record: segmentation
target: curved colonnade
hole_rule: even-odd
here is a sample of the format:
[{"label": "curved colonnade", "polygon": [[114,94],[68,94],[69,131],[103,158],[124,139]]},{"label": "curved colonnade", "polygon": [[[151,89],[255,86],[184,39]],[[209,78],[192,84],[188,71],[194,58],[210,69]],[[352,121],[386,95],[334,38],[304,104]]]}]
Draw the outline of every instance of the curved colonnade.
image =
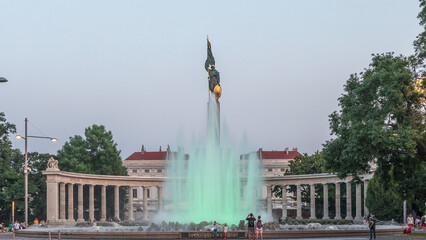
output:
[{"label": "curved colonnade", "polygon": [[[65,172],[61,171],[57,168],[49,168],[42,173],[47,176],[47,224],[84,222],[83,213],[83,189],[84,185],[88,185],[89,191],[89,205],[88,209],[89,215],[88,219],[95,219],[94,198],[94,186],[101,186],[101,194],[100,221],[106,221],[106,187],[110,186],[114,187],[114,217],[118,219],[120,215],[119,208],[119,187],[127,187],[129,195],[131,196],[134,188],[142,187],[143,191],[143,220],[148,220],[148,210],[147,189],[151,187],[158,187],[158,210],[163,209],[163,188],[166,177],[147,177],[125,176],[99,175]],[[315,212],[315,189],[317,185],[323,185],[324,202],[323,205],[323,219],[330,219],[328,203],[328,184],[334,184],[336,188],[336,214],[334,219],[342,219],[340,209],[340,184],[346,184],[346,200],[347,210],[345,219],[349,220],[353,220],[351,192],[352,176],[341,180],[337,175],[331,174],[311,174],[307,175],[292,175],[269,177],[264,178],[264,183],[267,187],[267,196],[266,201],[268,214],[272,216],[272,187],[278,185],[284,189],[282,196],[282,218],[287,219],[287,187],[295,184],[297,191],[296,195],[297,209],[297,214],[296,219],[302,219],[301,185],[310,185],[310,219],[316,219]],[[362,219],[361,200],[362,196],[361,191],[361,183],[356,183],[356,210],[355,219]],[[128,205],[128,220],[133,222],[133,198],[129,196]],[[372,177],[372,173],[359,176],[363,182],[364,186],[364,196],[366,196],[366,191],[368,182]],[[77,215],[75,220],[74,213],[74,185],[77,185]],[[368,215],[368,210],[365,206],[365,197],[364,199],[364,215]],[[66,186],[69,189],[66,197]]]}]

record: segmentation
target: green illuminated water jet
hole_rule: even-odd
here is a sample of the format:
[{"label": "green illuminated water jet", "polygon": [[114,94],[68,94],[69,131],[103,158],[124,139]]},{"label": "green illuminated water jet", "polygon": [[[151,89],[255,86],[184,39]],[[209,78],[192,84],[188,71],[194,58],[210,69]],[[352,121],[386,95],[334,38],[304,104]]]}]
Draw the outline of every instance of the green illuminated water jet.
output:
[{"label": "green illuminated water jet", "polygon": [[[165,206],[168,220],[184,222],[218,221],[219,223],[238,224],[239,220],[245,219],[248,213],[252,212],[256,212],[256,208],[259,190],[261,186],[261,174],[259,166],[259,162],[256,154],[249,155],[249,157],[240,159],[239,154],[229,146],[221,146],[220,141],[221,136],[220,132],[219,103],[213,95],[209,98],[208,109],[207,131],[205,145],[191,152],[188,159],[186,159],[183,148],[179,148],[178,154],[175,158],[170,160],[167,174],[169,179],[166,185],[165,192],[166,201]],[[222,139],[226,134],[222,134]]]}]

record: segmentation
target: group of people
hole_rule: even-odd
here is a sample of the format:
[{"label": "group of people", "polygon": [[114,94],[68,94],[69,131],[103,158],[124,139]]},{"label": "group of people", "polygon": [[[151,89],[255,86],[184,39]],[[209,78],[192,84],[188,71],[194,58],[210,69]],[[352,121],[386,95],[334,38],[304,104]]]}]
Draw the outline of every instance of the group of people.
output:
[{"label": "group of people", "polygon": [[253,213],[251,213],[247,216],[246,221],[248,221],[248,239],[250,240],[250,236],[252,236],[252,239],[254,239],[254,235],[256,232],[256,240],[258,239],[259,233],[260,235],[262,240],[263,240],[263,220],[262,222],[261,217],[259,214],[257,221]]},{"label": "group of people", "polygon": [[413,227],[417,227],[419,230],[422,229],[423,229],[424,232],[426,232],[426,212],[422,217],[418,216],[414,221],[414,219],[411,212],[407,218],[407,224],[409,228],[409,233],[413,232]]},{"label": "group of people", "polygon": [[[250,240],[250,236],[254,240],[256,233],[256,240],[257,240],[259,236],[260,234],[261,240],[263,240],[263,220],[262,222],[260,214],[256,220],[255,216],[251,213],[247,216],[246,221],[248,221],[248,239]],[[215,239],[217,239],[218,235],[218,226],[223,226],[224,234],[224,239],[227,239],[227,235],[229,231],[229,226],[225,223],[224,225],[217,223],[219,222],[214,221],[213,226],[213,231]]]}]

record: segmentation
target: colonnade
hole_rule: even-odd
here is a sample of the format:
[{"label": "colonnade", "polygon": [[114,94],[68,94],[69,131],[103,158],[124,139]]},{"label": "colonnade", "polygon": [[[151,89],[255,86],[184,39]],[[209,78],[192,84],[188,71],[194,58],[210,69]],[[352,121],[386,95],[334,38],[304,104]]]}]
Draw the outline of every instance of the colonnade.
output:
[{"label": "colonnade", "polygon": [[[133,210],[133,188],[142,187],[143,191],[143,220],[148,220],[148,203],[147,192],[149,187],[157,187],[158,191],[158,210],[161,210],[163,206],[163,178],[155,177],[146,178],[142,177],[118,176],[98,175],[63,172],[56,168],[48,168],[44,173],[47,177],[47,220],[49,224],[60,223],[67,223],[84,222],[84,211],[88,211],[88,219],[95,220],[95,185],[100,187],[100,197],[99,221],[103,222],[107,220],[107,187],[114,187],[114,192],[113,217],[120,220],[119,198],[120,200],[120,187],[125,187],[128,191],[128,221],[134,221]],[[88,209],[84,209],[84,204],[85,197],[83,193],[84,186],[88,186]],[[74,203],[74,190],[76,184],[77,186],[77,203]],[[74,216],[74,210],[77,206],[77,216]]]},{"label": "colonnade", "polygon": [[[341,184],[346,184],[346,220],[362,220],[362,215],[361,202],[362,196],[361,191],[362,187],[361,184],[364,184],[364,215],[368,215],[369,212],[365,204],[365,199],[368,183],[368,178],[366,178],[360,183],[356,183],[355,206],[356,206],[355,217],[353,219],[352,206],[352,191],[351,193],[352,181],[340,182],[336,181],[332,183],[327,182],[319,183],[312,182],[308,184],[301,182],[294,184],[280,184],[282,189],[282,218],[287,219],[287,198],[288,186],[292,185],[296,185],[296,202],[297,206],[296,215],[296,219],[302,219],[302,212],[301,189],[302,185],[306,185],[310,186],[310,215],[309,219],[316,220],[316,208],[315,203],[316,195],[315,191],[318,184],[323,186],[323,215],[322,219],[330,219],[329,210],[329,195],[328,188],[329,184],[335,184],[335,214],[334,219],[342,219],[341,208],[341,199],[340,188]],[[267,210],[269,215],[272,215],[272,193],[271,189],[276,185],[267,185]]]}]

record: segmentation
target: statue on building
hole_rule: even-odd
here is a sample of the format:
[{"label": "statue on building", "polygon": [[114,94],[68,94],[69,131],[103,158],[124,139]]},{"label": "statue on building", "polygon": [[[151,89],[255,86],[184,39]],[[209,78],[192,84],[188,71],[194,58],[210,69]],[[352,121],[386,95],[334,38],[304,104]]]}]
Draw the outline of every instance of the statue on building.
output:
[{"label": "statue on building", "polygon": [[205,68],[208,73],[209,84],[209,88],[210,92],[214,93],[216,97],[216,99],[219,99],[221,95],[222,91],[222,89],[220,85],[220,76],[219,72],[215,69],[215,60],[212,53],[211,46],[208,36],[207,37],[207,58],[205,62]]},{"label": "statue on building", "polygon": [[47,170],[55,170],[59,171],[58,162],[58,160],[56,160],[52,157],[51,157],[48,162],[47,165]]}]

